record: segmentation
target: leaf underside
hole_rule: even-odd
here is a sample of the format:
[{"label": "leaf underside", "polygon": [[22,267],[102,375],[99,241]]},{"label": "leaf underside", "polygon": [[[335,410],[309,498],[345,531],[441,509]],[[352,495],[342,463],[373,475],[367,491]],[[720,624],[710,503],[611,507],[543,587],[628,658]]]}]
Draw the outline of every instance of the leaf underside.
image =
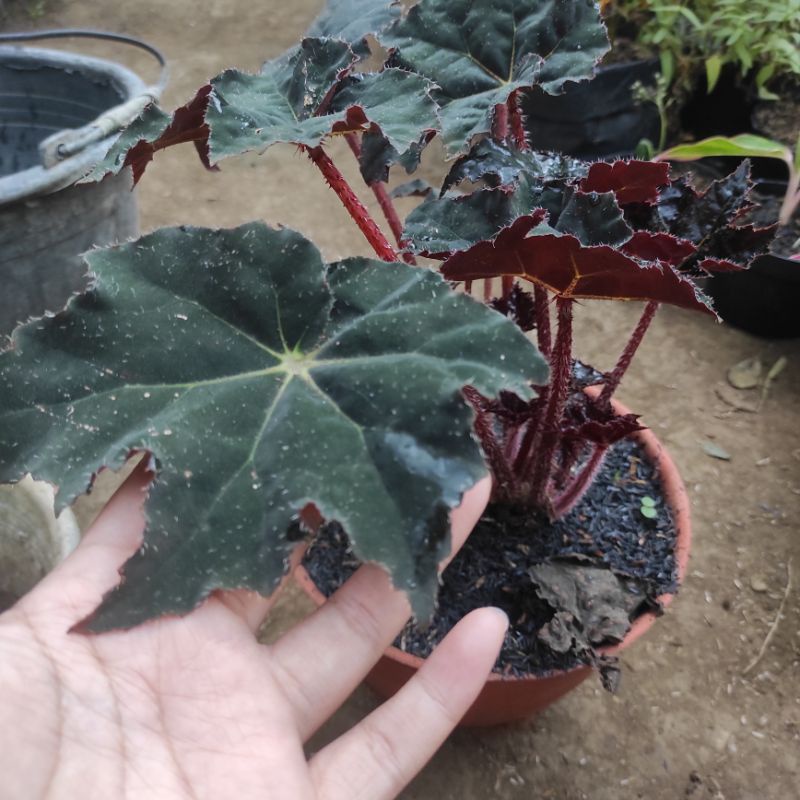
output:
[{"label": "leaf underside", "polygon": [[292,545],[286,533],[299,511],[312,502],[324,517],[342,522],[360,558],[385,564],[422,619],[431,612],[436,584],[436,564],[447,548],[449,511],[486,470],[471,431],[472,416],[459,391],[470,383],[489,396],[507,387],[530,397],[529,383],[544,383],[547,367],[524,335],[502,316],[451,290],[439,276],[427,270],[357,258],[326,266],[314,246],[296,232],[251,224],[229,231],[183,228],[161,230],[130,244],[92,253],[88,259],[96,283],[57,315],[17,328],[8,351],[0,353],[0,482],[14,482],[28,472],[57,485],[60,508],[85,492],[98,468],[120,465],[132,450],[148,450],[157,461],[157,477],[146,506],[148,522],[143,548],[124,566],[124,579],[86,624],[92,631],[128,627],[165,613],[187,613],[215,589],[241,587],[269,593],[283,574]]}]

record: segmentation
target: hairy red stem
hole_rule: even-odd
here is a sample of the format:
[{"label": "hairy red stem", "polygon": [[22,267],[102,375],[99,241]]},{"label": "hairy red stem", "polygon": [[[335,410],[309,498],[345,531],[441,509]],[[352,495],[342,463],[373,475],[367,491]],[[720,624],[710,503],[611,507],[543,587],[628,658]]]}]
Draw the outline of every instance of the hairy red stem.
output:
[{"label": "hairy red stem", "polygon": [[544,386],[539,391],[538,401],[539,405],[539,412],[532,422],[528,424],[515,455],[514,466],[515,472],[519,475],[527,475],[530,471],[534,453],[538,452],[543,432],[544,412],[547,407],[550,393],[550,386]]},{"label": "hairy red stem", "polygon": [[342,203],[378,256],[385,261],[397,261],[398,257],[396,252],[339,170],[321,146],[304,148],[311,159],[320,170],[329,186],[337,195]]},{"label": "hairy red stem", "polygon": [[508,107],[506,104],[499,104],[494,107],[494,112],[491,132],[493,139],[499,142],[505,141],[509,135],[509,130]]},{"label": "hairy red stem", "polygon": [[513,472],[494,431],[490,414],[486,412],[484,398],[472,386],[468,386],[463,389],[464,396],[476,413],[474,429],[486,456],[495,481],[495,485],[501,494],[513,494],[516,483]]},{"label": "hairy red stem", "polygon": [[[528,475],[540,446],[544,431],[544,419],[552,387],[552,383],[541,388],[539,392],[539,414],[527,427],[515,453],[514,460],[514,467],[517,474]],[[547,290],[538,284],[534,284],[534,309],[539,350],[553,368],[549,301]]]},{"label": "hairy red stem", "polygon": [[526,464],[533,468],[531,483],[531,497],[535,505],[544,508],[548,500],[547,491],[552,468],[552,464],[558,442],[558,429],[568,395],[571,377],[572,325],[572,299],[559,297],[556,301],[558,329],[551,359],[551,370],[550,391],[542,425],[541,448],[538,452],[528,452]]},{"label": "hairy red stem", "polygon": [[600,445],[595,445],[593,452],[587,461],[558,498],[554,502],[553,510],[556,518],[562,517],[571,511],[582,498],[587,490],[591,485],[604,460],[608,448]]},{"label": "hairy red stem", "polygon": [[508,102],[508,107],[510,115],[510,122],[512,135],[516,146],[521,150],[528,150],[529,146],[523,121],[523,117],[520,106],[520,99],[518,91],[514,91],[509,97]]},{"label": "hairy red stem", "polygon": [[539,350],[545,358],[549,358],[551,354],[551,329],[550,322],[549,301],[546,289],[538,284],[534,284],[534,310]]},{"label": "hairy red stem", "polygon": [[[392,200],[383,182],[379,181],[367,185],[372,191],[391,230],[398,247],[402,250],[404,246],[402,238],[403,226]],[[356,159],[360,159],[361,149],[356,133],[348,133],[345,138]],[[401,255],[405,262],[416,266],[416,260],[412,254],[405,252]]]},{"label": "hairy red stem", "polygon": [[613,370],[607,374],[602,391],[598,398],[598,404],[602,406],[607,407],[613,394],[629,366],[637,350],[659,307],[659,303],[655,301],[648,301],[637,325],[626,345]]}]

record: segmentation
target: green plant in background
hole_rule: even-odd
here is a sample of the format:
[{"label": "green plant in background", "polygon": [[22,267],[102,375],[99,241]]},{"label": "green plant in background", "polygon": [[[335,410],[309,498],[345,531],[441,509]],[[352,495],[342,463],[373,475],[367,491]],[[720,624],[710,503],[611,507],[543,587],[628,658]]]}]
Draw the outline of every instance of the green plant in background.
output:
[{"label": "green plant in background", "polygon": [[633,85],[632,89],[634,100],[639,103],[653,103],[657,109],[659,120],[659,139],[657,149],[649,139],[643,139],[637,147],[636,157],[649,160],[656,151],[664,150],[666,143],[669,127],[669,113],[676,100],[675,95],[670,92],[670,81],[663,69],[656,78],[655,84],[651,86],[646,86],[640,82]]},{"label": "green plant in background", "polygon": [[754,71],[754,80],[759,96],[763,99],[777,98],[768,85],[782,77],[800,78],[800,0],[678,0],[617,0],[609,5],[608,21],[612,34],[624,24],[634,24],[638,29],[637,42],[656,49],[660,55],[662,72],[669,85],[674,83],[680,88],[692,82],[698,70],[704,69],[709,91],[713,90],[724,66],[731,64],[737,66],[742,76]]},{"label": "green plant in background", "polygon": [[709,90],[713,89],[722,67],[729,63],[737,65],[743,75],[755,69],[755,84],[762,99],[778,99],[766,85],[775,78],[783,76],[800,77],[800,0],[715,0],[708,4],[710,12],[699,32],[708,51],[716,51],[705,59]]}]

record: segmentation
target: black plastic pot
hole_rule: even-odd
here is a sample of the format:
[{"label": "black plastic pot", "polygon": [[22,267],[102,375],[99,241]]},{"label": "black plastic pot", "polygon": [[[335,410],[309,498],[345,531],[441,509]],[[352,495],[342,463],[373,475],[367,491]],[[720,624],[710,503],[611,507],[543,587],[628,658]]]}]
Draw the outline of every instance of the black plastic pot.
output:
[{"label": "black plastic pot", "polygon": [[717,274],[708,281],[707,290],[712,297],[717,311],[725,322],[750,333],[767,338],[800,338],[800,261],[772,254],[758,257],[749,269],[740,273]]},{"label": "black plastic pot", "polygon": [[695,87],[680,110],[680,127],[694,141],[717,135],[731,136],[752,131],[751,119],[755,101],[752,85],[742,79],[734,65],[727,65],[722,71],[713,90],[709,93],[705,74],[699,75]]},{"label": "black plastic pot", "polygon": [[657,142],[660,130],[659,118],[655,105],[649,102],[639,103],[634,100],[632,88],[638,81],[646,86],[654,86],[659,67],[657,58],[600,66],[593,80],[580,83],[567,83],[564,94],[552,96],[536,88],[525,95],[521,106],[524,114],[530,143],[534,149],[559,152],[587,159],[596,159],[614,156],[631,156],[642,137]]},{"label": "black plastic pot", "polygon": [[[770,253],[756,258],[747,271],[714,275],[707,281],[706,290],[714,300],[716,310],[725,322],[753,334],[767,338],[791,338],[800,337],[800,262],[784,255]],[[786,190],[786,181],[759,181],[754,191],[754,200],[782,198]],[[765,209],[753,220],[756,225],[769,224],[772,220],[771,213]],[[787,244],[784,238],[783,247]]]}]

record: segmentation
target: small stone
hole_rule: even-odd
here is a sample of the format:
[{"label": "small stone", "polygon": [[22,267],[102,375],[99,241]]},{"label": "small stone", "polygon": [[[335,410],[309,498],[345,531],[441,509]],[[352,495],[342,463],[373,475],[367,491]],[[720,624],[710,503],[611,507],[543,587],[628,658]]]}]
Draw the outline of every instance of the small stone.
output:
[{"label": "small stone", "polygon": [[758,593],[763,593],[767,592],[769,587],[762,576],[753,576],[750,581],[750,585],[752,590]]}]

